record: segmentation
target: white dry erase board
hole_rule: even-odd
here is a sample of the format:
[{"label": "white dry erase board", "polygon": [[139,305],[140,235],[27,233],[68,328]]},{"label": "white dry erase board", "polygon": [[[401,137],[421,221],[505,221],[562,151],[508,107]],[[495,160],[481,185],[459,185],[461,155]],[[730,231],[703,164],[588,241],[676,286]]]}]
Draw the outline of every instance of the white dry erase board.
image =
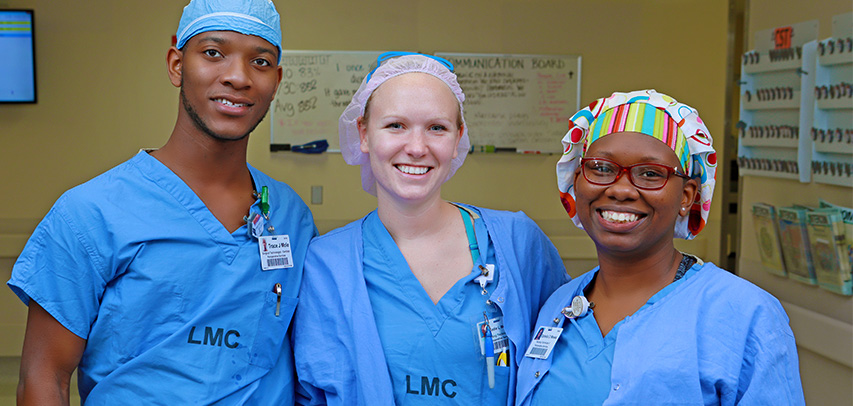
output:
[{"label": "white dry erase board", "polygon": [[[581,57],[565,55],[512,55],[436,53],[453,63],[461,86],[466,95],[465,116],[474,152],[510,149],[514,151],[561,152],[560,141],[567,129],[567,119],[579,109]],[[327,140],[330,151],[339,151],[338,119],[365,76],[375,67],[376,59],[382,52],[340,51],[304,51],[284,50],[282,59],[283,79],[271,107],[271,150],[285,150],[292,146],[323,139]]]},{"label": "white dry erase board", "polygon": [[271,150],[287,150],[292,145],[299,145],[322,139],[328,140],[330,151],[339,151],[338,128],[338,119],[365,77],[375,66],[377,57],[382,52],[312,51],[283,50],[282,57],[283,78],[270,108],[271,116]]},{"label": "white dry erase board", "polygon": [[435,53],[452,63],[466,98],[464,105],[466,122],[469,128],[469,135],[474,152],[491,150],[491,147],[513,149],[518,151],[561,152],[561,140],[567,129],[567,120],[579,109],[580,95],[581,57],[576,55],[511,55],[444,53]]}]

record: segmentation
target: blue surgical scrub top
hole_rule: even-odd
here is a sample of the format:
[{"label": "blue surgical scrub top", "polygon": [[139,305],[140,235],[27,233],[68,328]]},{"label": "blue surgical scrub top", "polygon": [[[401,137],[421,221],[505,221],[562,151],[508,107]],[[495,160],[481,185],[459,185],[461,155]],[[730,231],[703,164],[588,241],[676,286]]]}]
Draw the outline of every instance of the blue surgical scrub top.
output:
[{"label": "blue surgical scrub top", "polygon": [[[131,159],[62,195],[32,235],[16,263],[8,285],[25,303],[34,300],[72,333],[88,341],[78,368],[79,393],[86,405],[117,404],[293,404],[295,377],[288,330],[296,305],[307,245],[316,232],[310,211],[292,189],[248,165],[255,187],[269,187],[270,220],[266,225],[274,225],[276,234],[289,235],[293,267],[262,271],[258,240],[249,235],[246,224],[231,233],[218,221],[192,189],[165,165],[144,151]],[[246,212],[261,213],[260,202],[256,201]],[[278,283],[281,287],[281,297],[274,290]]]},{"label": "blue surgical scrub top", "polygon": [[[300,297],[293,324],[293,348],[297,374],[300,384],[297,403],[314,406],[328,405],[345,406],[394,404],[394,391],[364,274],[364,223],[369,215],[312,240],[306,257],[304,278],[300,288]],[[537,225],[523,213],[501,211],[459,204],[457,205],[477,211],[486,227],[487,234],[478,229],[476,239],[484,257],[491,248],[497,261],[495,268],[500,274],[489,297],[501,310],[510,352],[509,382],[507,406],[513,405],[517,366],[521,360],[535,322],[536,313],[548,297],[569,279],[557,250]]]},{"label": "blue surgical scrub top", "polygon": [[[552,406],[556,403],[564,404],[598,406],[606,400],[611,391],[611,370],[618,331],[624,320],[620,321],[611,328],[607,335],[603,336],[595,318],[593,308],[585,316],[573,319],[563,318],[563,331],[552,353],[553,360],[551,370],[541,379],[533,394],[529,406]],[[698,267],[692,267],[679,279],[673,282],[654,295],[640,308],[638,312],[652,305],[668,294],[679,285],[695,274]]]},{"label": "blue surgical scrub top", "polygon": [[[495,366],[495,387],[491,390],[488,385],[485,359],[480,350],[477,324],[484,321],[484,311],[490,319],[501,316],[499,307],[485,303],[497,284],[499,275],[486,287],[488,293],[483,295],[479,283],[473,280],[481,274],[476,264],[469,275],[461,279],[435,304],[411,271],[403,255],[379,218],[377,212],[372,212],[364,221],[364,275],[369,296],[392,382],[396,405],[427,405],[446,404],[469,405],[506,405],[509,376],[509,366]],[[495,264],[494,246],[489,242],[485,263]],[[486,230],[482,220],[478,218],[474,224],[477,235],[486,235]]]},{"label": "blue surgical scrub top", "polygon": [[687,404],[716,405],[804,405],[795,341],[785,313],[778,300],[756,286],[710,263],[697,263],[685,276],[657,294],[635,313],[623,319],[607,336],[602,338],[592,315],[568,322],[561,322],[561,310],[577,295],[581,295],[595,275],[597,268],[573,280],[556,291],[541,308],[536,326],[554,326],[555,318],[566,329],[547,359],[524,358],[519,366],[516,405],[549,404],[584,404],[623,405],[632,404],[677,405]]}]

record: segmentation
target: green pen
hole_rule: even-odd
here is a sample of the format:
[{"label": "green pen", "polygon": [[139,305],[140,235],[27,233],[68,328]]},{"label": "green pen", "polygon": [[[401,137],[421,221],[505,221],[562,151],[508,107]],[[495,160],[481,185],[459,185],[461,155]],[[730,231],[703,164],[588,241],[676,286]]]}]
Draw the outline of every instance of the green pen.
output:
[{"label": "green pen", "polygon": [[260,197],[260,205],[261,211],[264,217],[268,219],[269,217],[269,211],[270,207],[269,202],[269,194],[267,186],[262,186]]}]

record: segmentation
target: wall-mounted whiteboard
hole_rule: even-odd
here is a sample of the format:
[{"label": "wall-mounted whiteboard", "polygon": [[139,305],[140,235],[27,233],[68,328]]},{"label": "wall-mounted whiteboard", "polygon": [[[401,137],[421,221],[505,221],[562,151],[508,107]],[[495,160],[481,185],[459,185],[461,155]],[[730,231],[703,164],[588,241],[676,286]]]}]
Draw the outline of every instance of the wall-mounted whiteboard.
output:
[{"label": "wall-mounted whiteboard", "polygon": [[[561,152],[560,140],[566,131],[568,118],[579,109],[581,56],[559,55],[509,55],[436,53],[453,63],[461,86],[466,95],[465,114],[474,151],[498,149],[525,151]],[[338,118],[348,104],[363,79],[375,66],[379,52],[315,51],[301,51],[285,50],[282,57],[283,79],[271,107],[271,149],[275,150],[323,139],[327,140],[330,151],[339,151]]]},{"label": "wall-mounted whiteboard", "polygon": [[328,140],[330,151],[339,151],[338,128],[338,119],[365,77],[375,66],[379,52],[315,51],[304,51],[284,50],[282,59],[283,77],[275,98],[270,107],[271,117],[271,149],[286,149],[291,145],[299,145],[322,139]]},{"label": "wall-mounted whiteboard", "polygon": [[459,81],[466,96],[464,105],[469,134],[475,152],[485,146],[493,146],[499,149],[506,148],[522,151],[561,152],[561,140],[567,129],[567,120],[579,109],[580,99],[581,57],[568,55],[512,55],[435,53],[453,63]]}]

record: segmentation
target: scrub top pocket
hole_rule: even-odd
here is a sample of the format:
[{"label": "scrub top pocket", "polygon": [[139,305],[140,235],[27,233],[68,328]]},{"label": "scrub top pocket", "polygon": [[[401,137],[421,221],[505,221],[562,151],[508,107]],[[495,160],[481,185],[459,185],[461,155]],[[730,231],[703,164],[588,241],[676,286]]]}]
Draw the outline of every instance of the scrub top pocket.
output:
[{"label": "scrub top pocket", "polygon": [[[249,352],[249,363],[262,368],[270,368],[278,361],[287,330],[298,302],[298,298],[281,296],[280,306],[277,302],[279,297],[275,292],[266,292],[265,301],[261,311],[254,341]],[[276,309],[277,305],[280,309],[276,317]]]},{"label": "scrub top pocket", "polygon": [[487,379],[483,379],[482,387],[481,391],[482,395],[481,405],[498,405],[506,403],[508,396],[508,387],[510,371],[511,368],[507,366],[495,366],[495,388],[489,388]]},{"label": "scrub top pocket", "polygon": [[[173,283],[147,283],[151,286],[144,287],[147,275],[142,271],[134,270],[113,281],[113,288],[105,292],[101,303],[100,314],[91,328],[87,345],[91,357],[100,361],[110,370],[115,369],[119,364],[127,362],[163,344],[185,327],[186,309],[182,287]],[[124,309],[147,309],[143,311],[128,311]],[[157,328],[144,328],[140,326],[157,326]],[[112,351],[105,351],[108,347]]]}]

